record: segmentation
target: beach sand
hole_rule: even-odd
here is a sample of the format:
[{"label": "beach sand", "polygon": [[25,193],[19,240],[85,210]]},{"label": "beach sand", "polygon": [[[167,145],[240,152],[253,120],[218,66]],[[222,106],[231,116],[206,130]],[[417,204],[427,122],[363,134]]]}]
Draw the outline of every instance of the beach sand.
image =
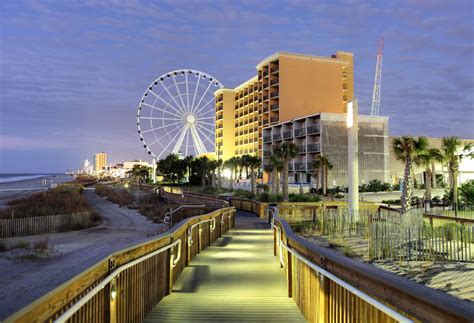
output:
[{"label": "beach sand", "polygon": [[[47,175],[43,177],[12,182],[0,183],[0,208],[9,206],[7,204],[9,200],[24,197],[34,193],[42,191],[50,187],[51,183],[58,184],[74,180],[72,176],[64,175],[58,174],[60,175]],[[47,187],[43,187],[43,182],[46,178]]]}]

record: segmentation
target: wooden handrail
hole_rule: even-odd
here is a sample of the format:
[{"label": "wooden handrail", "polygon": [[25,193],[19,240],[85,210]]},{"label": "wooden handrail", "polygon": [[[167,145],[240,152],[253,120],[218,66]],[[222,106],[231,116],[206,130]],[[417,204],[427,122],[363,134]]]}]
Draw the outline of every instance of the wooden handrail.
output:
[{"label": "wooden handrail", "polygon": [[[235,208],[224,208],[206,214],[185,219],[166,232],[153,239],[113,253],[81,273],[7,318],[4,322],[35,322],[54,321],[94,289],[94,295],[89,295],[87,301],[78,308],[70,319],[75,322],[114,322],[118,320],[128,322],[142,320],[160,300],[171,292],[172,286],[181,272],[197,254],[234,226]],[[183,243],[191,238],[195,243],[191,244]],[[200,230],[188,230],[198,225]],[[176,246],[178,240],[184,242],[178,244],[179,251]]]},{"label": "wooden handrail", "polygon": [[474,223],[474,219],[464,218],[448,216],[441,215],[428,213],[424,213],[423,216],[430,219],[430,223],[432,224],[432,220],[434,219],[450,221],[454,222],[465,223]]},{"label": "wooden handrail", "polygon": [[[445,293],[431,289],[425,286],[384,271],[362,262],[342,256],[327,248],[315,245],[294,233],[289,224],[284,220],[273,214],[274,225],[279,227],[282,233],[282,238],[286,245],[314,264],[326,270],[351,285],[406,315],[422,321],[441,322],[471,322],[474,315],[474,305],[465,302]],[[330,306],[336,304],[339,308],[347,305],[350,309],[338,308],[349,316],[359,311],[351,306],[361,300],[342,298],[341,294],[347,296],[343,291],[337,291],[336,287],[318,277],[305,274],[308,267],[304,263],[294,264],[299,260],[285,252],[281,257],[286,258],[285,263],[289,264],[286,269],[289,287],[289,296],[293,296],[298,306],[308,321],[317,322],[327,322],[329,317],[316,314],[322,311],[329,315],[333,315]],[[308,284],[319,286],[320,294],[308,296],[306,290],[299,288]],[[275,227],[275,243],[274,250],[276,256],[279,252],[277,245],[277,230]],[[363,320],[359,316],[355,319]],[[316,298],[319,302],[313,302]],[[293,269],[288,271],[288,267]],[[314,281],[317,277],[318,281]]]}]

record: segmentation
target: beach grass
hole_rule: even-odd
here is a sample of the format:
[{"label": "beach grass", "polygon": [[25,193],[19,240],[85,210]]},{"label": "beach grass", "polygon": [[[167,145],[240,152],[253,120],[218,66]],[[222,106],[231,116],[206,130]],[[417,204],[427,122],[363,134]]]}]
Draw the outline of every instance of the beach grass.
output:
[{"label": "beach grass", "polygon": [[84,212],[93,212],[89,205],[81,193],[83,189],[81,185],[72,185],[62,185],[44,192],[36,193],[27,197],[16,199],[9,201],[8,207],[0,210],[0,219],[32,217],[63,214],[70,214]]}]

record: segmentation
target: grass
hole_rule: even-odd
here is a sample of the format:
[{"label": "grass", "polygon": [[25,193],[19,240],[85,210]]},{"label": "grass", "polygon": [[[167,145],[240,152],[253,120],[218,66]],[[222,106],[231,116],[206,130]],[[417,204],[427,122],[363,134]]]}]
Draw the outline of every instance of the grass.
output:
[{"label": "grass", "polygon": [[97,185],[95,188],[95,193],[100,196],[105,197],[111,202],[119,205],[128,207],[133,206],[135,202],[132,194],[128,190],[119,188],[115,188],[111,186],[105,185]]},{"label": "grass", "polygon": [[164,218],[165,213],[169,210],[169,206],[165,199],[153,193],[151,193],[141,197],[138,201],[138,209],[141,214],[145,216],[158,223],[162,223]]},{"label": "grass", "polygon": [[82,195],[82,186],[78,185],[63,185],[56,188],[46,191],[34,194],[24,198],[16,199],[9,201],[9,207],[0,210],[0,219],[6,219],[11,218],[13,213],[14,218],[34,217],[63,214],[69,214],[92,211],[84,197]]}]

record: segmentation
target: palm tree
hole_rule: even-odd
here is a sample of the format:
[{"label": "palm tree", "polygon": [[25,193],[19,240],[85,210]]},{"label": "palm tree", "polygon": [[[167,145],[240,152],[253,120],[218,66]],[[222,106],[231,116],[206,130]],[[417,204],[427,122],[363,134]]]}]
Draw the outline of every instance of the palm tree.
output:
[{"label": "palm tree", "polygon": [[208,174],[209,170],[210,163],[209,159],[205,156],[202,157],[194,159],[191,164],[192,171],[198,175],[201,179],[202,188],[203,187],[205,187],[206,183],[206,178]]},{"label": "palm tree", "polygon": [[282,164],[282,184],[283,202],[288,202],[289,200],[288,173],[288,163],[297,156],[298,152],[298,148],[294,143],[290,142],[284,142],[281,146],[277,146],[274,150],[276,156],[281,160]]},{"label": "palm tree", "polygon": [[316,190],[318,190],[320,186],[319,185],[319,177],[321,169],[321,160],[319,156],[318,158],[313,160],[311,163],[311,167],[313,171],[313,175],[315,179],[316,186]]},{"label": "palm tree", "polygon": [[218,162],[215,160],[209,160],[207,166],[207,173],[211,183],[211,185],[214,189],[216,186],[216,171],[218,167]]},{"label": "palm tree", "polygon": [[323,156],[319,156],[321,171],[322,169],[321,179],[322,183],[323,195],[326,195],[328,184],[328,171],[333,168],[333,166],[330,162],[327,157]]},{"label": "palm tree", "polygon": [[425,167],[425,191],[424,198],[425,204],[428,203],[428,208],[431,201],[431,193],[433,178],[432,166],[437,160],[438,162],[442,160],[442,156],[439,149],[432,148],[427,150],[418,156],[416,163],[420,165]]},{"label": "palm tree", "polygon": [[267,174],[271,174],[271,192],[272,194],[276,194],[276,178],[275,176],[276,172],[274,164],[270,162],[266,163],[268,164],[264,164],[263,169]]},{"label": "palm tree", "polygon": [[274,154],[269,158],[269,163],[273,165],[274,169],[272,175],[272,184],[275,183],[274,186],[274,192],[272,189],[272,194],[279,194],[280,192],[280,178],[279,173],[283,171],[283,164],[281,160]]},{"label": "palm tree", "polygon": [[397,159],[405,162],[404,179],[403,188],[401,198],[401,209],[402,213],[406,212],[410,208],[413,195],[414,186],[413,171],[413,163],[417,160],[419,156],[425,153],[428,144],[426,137],[420,137],[416,139],[410,136],[404,136],[402,137],[394,138],[392,144],[393,151]]},{"label": "palm tree", "polygon": [[471,159],[474,158],[473,144],[465,142],[463,146],[460,140],[456,137],[444,137],[442,140],[441,153],[443,162],[445,163],[448,168],[449,187],[456,216],[457,215],[458,201],[458,182],[459,165],[462,159],[466,157]]},{"label": "palm tree", "polygon": [[231,172],[229,189],[232,190],[233,190],[233,183],[236,176],[237,169],[238,165],[238,159],[237,157],[233,157],[226,161],[225,161],[224,165],[225,167],[230,169]]},{"label": "palm tree", "polygon": [[218,188],[221,189],[222,185],[222,170],[223,164],[224,164],[222,159],[218,159],[216,163],[217,167],[217,180]]},{"label": "palm tree", "polygon": [[256,195],[256,171],[261,165],[261,159],[256,156],[248,156],[246,161],[248,165],[250,172],[251,186],[251,190],[255,197]]},{"label": "palm tree", "polygon": [[137,181],[140,187],[145,181],[145,184],[148,178],[149,178],[150,172],[150,167],[145,166],[136,164],[137,165],[134,165],[132,169],[127,172],[129,175]]}]

